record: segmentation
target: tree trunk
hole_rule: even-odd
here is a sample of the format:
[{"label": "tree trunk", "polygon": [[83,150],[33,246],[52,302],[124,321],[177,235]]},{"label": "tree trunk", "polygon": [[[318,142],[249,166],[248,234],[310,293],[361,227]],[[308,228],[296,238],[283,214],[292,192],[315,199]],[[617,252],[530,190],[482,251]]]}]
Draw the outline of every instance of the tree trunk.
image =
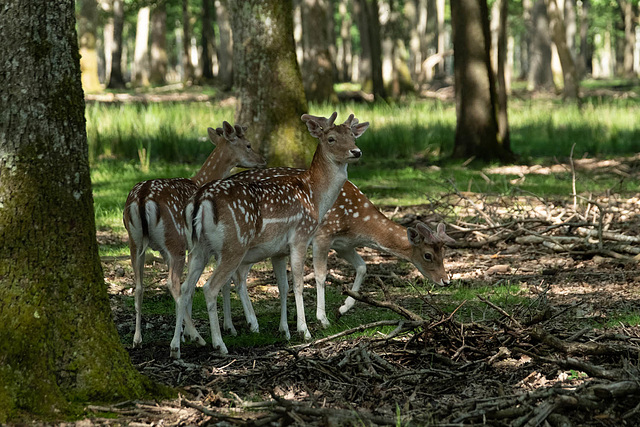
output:
[{"label": "tree trunk", "polygon": [[216,18],[219,30],[220,43],[217,50],[218,68],[218,74],[217,78],[219,84],[223,90],[230,90],[233,85],[233,46],[230,21],[226,2],[222,0],[215,0],[216,14]]},{"label": "tree trunk", "polygon": [[167,41],[166,36],[167,27],[166,23],[167,19],[166,5],[166,1],[159,1],[154,8],[151,14],[151,39],[150,62],[150,82],[155,85],[162,85],[166,83],[166,78],[168,66]]},{"label": "tree trunk", "polygon": [[635,76],[634,69],[634,51],[636,40],[635,28],[637,19],[633,4],[631,0],[618,0],[620,9],[623,16],[624,26],[624,39],[623,62],[622,73],[625,78],[631,78]]},{"label": "tree trunk", "polygon": [[104,60],[104,79],[105,85],[109,83],[112,65],[113,53],[114,24],[113,9],[113,0],[100,0],[100,7],[107,16],[103,29],[103,38]]},{"label": "tree trunk", "polygon": [[503,161],[511,160],[513,156],[509,148],[498,137],[498,126],[495,107],[496,103],[496,88],[490,58],[490,33],[486,0],[460,0],[451,3],[451,13],[453,32],[455,75],[455,89],[457,122],[453,158],[466,158],[474,156],[485,161],[497,159]]},{"label": "tree trunk", "polygon": [[300,118],[308,109],[300,71],[296,59],[293,32],[292,5],[290,1],[276,2],[265,0],[246,0],[242,2],[229,2],[229,9],[232,20],[234,55],[234,67],[239,100],[236,115],[236,122],[248,125],[250,138],[258,147],[260,153],[266,156],[270,165],[307,166],[316,145]]},{"label": "tree trunk", "polygon": [[547,0],[548,13],[551,21],[551,33],[558,52],[562,68],[562,73],[564,82],[563,97],[568,100],[579,101],[579,83],[577,70],[566,40],[567,33],[563,18],[560,13],[556,0]]},{"label": "tree trunk", "polygon": [[212,82],[214,78],[213,69],[213,57],[215,53],[215,36],[213,24],[214,16],[214,11],[213,0],[202,0],[202,51],[201,55],[202,69],[202,79],[206,82]]},{"label": "tree trunk", "polygon": [[445,59],[444,53],[446,50],[445,40],[446,38],[445,15],[445,0],[436,0],[436,10],[437,32],[437,53],[441,55],[442,59],[437,66],[437,71],[436,75],[440,78],[444,77],[446,73],[445,66]]},{"label": "tree trunk", "polygon": [[583,0],[579,6],[578,13],[580,25],[579,36],[580,34],[580,53],[577,61],[578,63],[578,71],[581,78],[592,72],[592,54],[593,50],[589,41],[588,35],[589,29],[589,21],[588,16],[590,8],[590,0]]},{"label": "tree trunk", "polygon": [[369,27],[370,23],[366,13],[366,9],[362,6],[367,0],[353,0],[353,11],[357,21],[357,25],[360,36],[360,45],[359,68],[359,81],[365,90],[367,82],[371,81],[371,53],[370,40],[368,36],[370,32]]},{"label": "tree trunk", "polygon": [[123,30],[124,24],[124,0],[113,0],[113,32],[112,53],[111,70],[108,82],[107,87],[113,89],[125,88],[125,83],[122,71]]},{"label": "tree trunk", "polygon": [[148,43],[149,31],[150,7],[143,7],[138,10],[135,45],[133,71],[132,84],[137,87],[149,85],[149,72]]},{"label": "tree trunk", "polygon": [[119,401],[141,397],[148,382],[133,368],[121,344],[113,321],[99,258],[96,240],[84,113],[84,103],[74,16],[75,1],[19,0],[4,0],[0,21],[0,38],[5,45],[0,51],[0,71],[4,84],[15,89],[0,98],[0,246],[0,424],[29,412],[37,417],[64,417],[72,404],[88,400]]},{"label": "tree trunk", "polygon": [[507,151],[511,151],[510,146],[510,134],[508,122],[508,94],[509,90],[508,81],[506,74],[507,62],[507,28],[508,6],[508,0],[496,0],[499,19],[497,31],[497,56],[496,60],[497,66],[497,74],[498,116],[498,126],[499,140]]},{"label": "tree trunk", "polygon": [[80,63],[82,75],[82,84],[85,92],[99,92],[102,90],[99,79],[98,72],[97,32],[96,26],[98,13],[96,0],[79,0],[78,31],[80,50]]},{"label": "tree trunk", "polygon": [[[372,92],[375,100],[382,100],[387,97],[382,74],[382,58],[380,28],[378,4],[377,0],[354,0],[359,6],[360,12],[359,25],[363,25],[360,30],[361,43],[363,47],[363,52],[365,51],[364,46],[368,44],[368,50],[369,56],[366,60],[370,66],[369,74],[372,84]],[[364,53],[361,62],[365,63]]]},{"label": "tree trunk", "polygon": [[545,0],[536,0],[531,11],[531,17],[532,21],[531,26],[532,31],[529,55],[529,63],[528,86],[529,90],[551,89],[554,87],[553,78],[551,67],[551,44],[549,22]]},{"label": "tree trunk", "polygon": [[339,6],[339,14],[341,18],[340,31],[340,38],[342,43],[339,47],[338,55],[339,61],[339,80],[343,82],[349,82],[351,79],[352,51],[352,44],[350,31],[352,24],[352,20],[351,15],[348,11],[349,0],[341,0]]},{"label": "tree trunk", "polygon": [[328,32],[328,21],[331,10],[329,0],[303,0],[301,5],[302,13],[303,32],[302,37],[304,56],[302,67],[304,77],[303,81],[307,100],[320,103],[338,101],[333,89],[333,66],[334,60],[331,56],[329,49],[331,38]]},{"label": "tree trunk", "polygon": [[184,74],[183,77],[183,82],[188,83],[192,83],[195,76],[195,70],[191,58],[191,39],[192,35],[191,33],[190,16],[188,8],[188,0],[182,0],[182,29],[183,33],[182,44],[182,58]]}]

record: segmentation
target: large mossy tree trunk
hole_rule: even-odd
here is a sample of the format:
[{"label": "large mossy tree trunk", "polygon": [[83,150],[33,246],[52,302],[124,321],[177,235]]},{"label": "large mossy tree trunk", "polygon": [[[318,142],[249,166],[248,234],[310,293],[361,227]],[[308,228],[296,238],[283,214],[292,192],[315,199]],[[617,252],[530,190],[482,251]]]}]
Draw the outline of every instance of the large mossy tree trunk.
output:
[{"label": "large mossy tree trunk", "polygon": [[451,3],[455,70],[455,93],[457,120],[453,158],[466,158],[474,156],[483,161],[496,160],[507,161],[514,158],[507,141],[500,141],[496,110],[497,101],[495,80],[490,61],[490,34],[487,1],[483,0],[460,0]]},{"label": "large mossy tree trunk", "polygon": [[3,87],[0,93],[0,423],[23,417],[60,417],[70,409],[70,403],[88,400],[114,401],[134,398],[144,393],[147,382],[133,367],[119,340],[112,317],[97,248],[85,126],[84,107],[74,15],[74,0],[5,0],[0,15],[0,40],[4,41],[0,54],[0,73],[3,77]]},{"label": "large mossy tree trunk", "polygon": [[249,126],[248,134],[262,154],[266,156],[270,165],[305,166],[309,164],[315,144],[306,127],[299,117],[308,111],[301,75],[296,58],[293,34],[293,20],[292,3],[288,1],[247,0],[240,2],[229,2],[233,36],[235,83],[238,91],[239,99],[236,115],[236,122]]}]

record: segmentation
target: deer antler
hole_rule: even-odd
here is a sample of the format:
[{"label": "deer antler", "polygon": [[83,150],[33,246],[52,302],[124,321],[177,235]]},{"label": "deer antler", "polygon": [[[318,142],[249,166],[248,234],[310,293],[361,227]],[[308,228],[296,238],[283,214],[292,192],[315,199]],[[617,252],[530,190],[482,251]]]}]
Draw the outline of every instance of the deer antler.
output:
[{"label": "deer antler", "polygon": [[317,123],[324,129],[330,128],[334,123],[337,116],[337,112],[335,112],[328,118],[319,116],[315,116],[307,114],[302,115],[301,119],[306,123],[307,121],[311,120]]}]

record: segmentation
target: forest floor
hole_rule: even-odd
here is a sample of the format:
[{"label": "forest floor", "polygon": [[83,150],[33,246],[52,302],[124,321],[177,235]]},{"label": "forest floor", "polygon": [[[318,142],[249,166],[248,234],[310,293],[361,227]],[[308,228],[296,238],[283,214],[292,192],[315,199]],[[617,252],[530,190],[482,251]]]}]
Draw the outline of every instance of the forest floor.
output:
[{"label": "forest floor", "polygon": [[[455,212],[455,220],[449,222],[448,233],[459,242],[448,251],[445,263],[453,283],[448,289],[415,288],[420,275],[406,264],[366,248],[360,251],[368,266],[368,275],[355,307],[345,317],[370,308],[395,312],[384,332],[364,334],[354,330],[342,337],[328,337],[308,343],[278,341],[274,344],[233,346],[227,356],[216,355],[209,346],[184,345],[180,362],[169,359],[169,342],[175,314],[144,314],[147,335],[155,328],[165,332],[156,339],[146,337],[141,348],[130,348],[135,318],[131,301],[133,279],[128,260],[106,260],[103,265],[110,292],[115,322],[136,367],[149,378],[180,390],[178,398],[158,402],[138,401],[109,406],[89,406],[86,424],[177,425],[455,425],[483,424],[503,426],[567,425],[608,426],[640,425],[640,268],[636,256],[640,251],[640,198],[609,192],[574,201],[572,197],[545,199],[533,195],[513,197],[464,193],[443,195],[426,205],[400,208],[382,207],[386,215],[407,226],[418,219],[433,224]],[[271,272],[266,268],[253,273],[249,290],[258,313],[269,304],[277,310],[277,292]],[[575,166],[593,168],[595,174],[612,174],[638,180],[640,162],[637,157],[620,160],[585,161]],[[331,255],[329,284],[339,295],[341,285],[352,282],[353,268]],[[165,292],[166,269],[158,262],[150,272],[147,299]],[[308,268],[306,285],[307,319],[315,329],[312,269]],[[208,335],[207,317],[195,321],[203,337]],[[98,239],[123,241],[125,236],[102,232]],[[521,167],[520,174],[543,173],[537,168]],[[290,295],[290,326],[295,317]],[[244,323],[240,314],[236,323]]]}]

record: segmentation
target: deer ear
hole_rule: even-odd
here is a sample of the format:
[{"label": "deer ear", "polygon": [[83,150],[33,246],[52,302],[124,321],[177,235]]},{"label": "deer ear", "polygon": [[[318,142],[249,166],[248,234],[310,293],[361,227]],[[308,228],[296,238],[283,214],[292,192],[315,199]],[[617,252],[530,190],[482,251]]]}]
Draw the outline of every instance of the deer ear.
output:
[{"label": "deer ear", "polygon": [[409,227],[408,229],[407,227],[407,235],[410,243],[414,246],[415,246],[419,245],[422,241],[422,239],[419,232],[414,228],[413,227]]},{"label": "deer ear", "polygon": [[244,134],[244,130],[242,126],[236,124],[234,127],[236,134],[238,137],[242,137]]},{"label": "deer ear", "polygon": [[359,138],[367,129],[369,126],[369,122],[365,122],[363,123],[358,123],[354,124],[351,128],[355,138]]},{"label": "deer ear", "polygon": [[217,132],[217,130],[210,127],[207,130],[209,139],[214,146],[216,145],[217,139],[220,134],[220,133]]},{"label": "deer ear", "polygon": [[311,135],[317,138],[319,138],[322,136],[323,132],[322,126],[313,119],[312,117],[306,114],[301,117],[303,121],[305,121],[306,124],[309,131]]},{"label": "deer ear", "polygon": [[424,224],[420,222],[416,223],[416,228],[418,231],[423,237],[427,243],[435,243],[437,239],[434,235],[434,234],[430,228]]},{"label": "deer ear", "polygon": [[223,127],[224,137],[225,139],[231,142],[236,138],[235,130],[233,126],[228,123],[228,122],[224,121],[223,123]]},{"label": "deer ear", "polygon": [[436,236],[437,239],[443,243],[447,244],[447,243],[451,244],[455,243],[455,240],[446,234],[445,230],[445,226],[446,227],[444,223],[439,223],[437,227]]},{"label": "deer ear", "polygon": [[218,136],[223,136],[224,132],[222,128],[216,128],[216,130],[215,130]]}]

